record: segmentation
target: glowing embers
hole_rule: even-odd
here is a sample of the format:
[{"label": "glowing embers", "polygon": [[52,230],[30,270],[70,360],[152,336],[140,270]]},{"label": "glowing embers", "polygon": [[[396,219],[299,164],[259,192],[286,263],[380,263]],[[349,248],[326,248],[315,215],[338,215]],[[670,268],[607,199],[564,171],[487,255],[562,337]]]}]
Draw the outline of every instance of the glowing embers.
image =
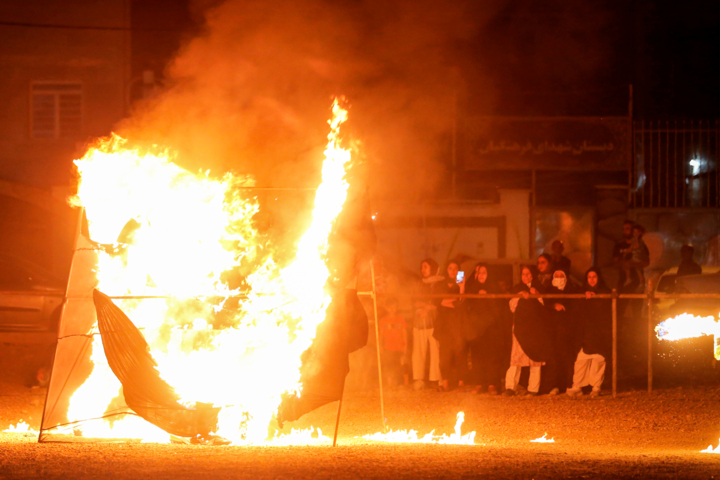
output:
[{"label": "glowing embers", "polygon": [[26,423],[22,419],[15,425],[10,425],[8,429],[4,430],[3,433],[16,433],[34,435],[38,435],[39,432],[33,429]]},{"label": "glowing embers", "polygon": [[449,435],[434,435],[434,430],[422,437],[418,437],[418,432],[414,430],[400,430],[396,431],[390,430],[387,434],[379,433],[364,435],[362,438],[366,440],[394,443],[431,443],[442,444],[465,445],[475,445],[475,441],[476,432],[471,432],[462,436],[461,427],[464,421],[464,412],[457,413],[457,419],[453,433]]},{"label": "glowing embers", "polygon": [[[129,147],[127,142],[117,136],[102,142],[76,162],[81,179],[74,205],[85,207],[91,240],[115,246],[98,250],[97,289],[111,296],[156,296],[164,299],[114,301],[143,333],[162,378],[173,387],[184,405],[192,408],[198,401],[219,407],[217,434],[237,444],[266,444],[268,428],[285,392],[301,392],[300,375],[301,355],[311,344],[331,300],[324,288],[330,275],[325,263],[330,231],[347,198],[346,170],[351,160],[350,151],[340,147],[339,128],[347,118],[347,111],[334,102],[321,180],[317,190],[310,225],[298,241],[294,259],[280,266],[266,252],[267,240],[254,229],[253,215],[259,211],[259,203],[240,187],[248,185],[247,179],[229,175],[212,179],[208,173],[193,174],[179,167],[167,153],[153,154]],[[124,406],[120,385],[107,364],[99,335],[94,335],[91,359],[95,369],[70,400],[69,420],[79,422],[73,432],[95,437],[155,439],[168,442],[168,435],[134,415],[112,415]],[[239,270],[241,265],[252,272],[244,276],[243,292],[231,290],[223,280],[225,274]],[[228,307],[227,297],[240,293],[246,294],[237,307]],[[215,315],[222,310],[223,325],[214,324]]]},{"label": "glowing embers", "polygon": [[720,441],[717,447],[713,449],[712,445],[709,445],[706,450],[701,450],[700,453],[707,453],[720,454]]},{"label": "glowing embers", "polygon": [[529,441],[532,443],[555,443],[555,442],[554,438],[547,439],[547,431],[543,436]]},{"label": "glowing embers", "polygon": [[683,313],[673,318],[667,319],[656,326],[655,330],[658,338],[662,340],[674,341],[678,340],[703,336],[713,336],[716,340],[714,355],[717,360],[720,360],[720,347],[717,343],[717,339],[720,338],[720,324],[715,317],[711,316],[705,317],[701,317],[686,313]]}]

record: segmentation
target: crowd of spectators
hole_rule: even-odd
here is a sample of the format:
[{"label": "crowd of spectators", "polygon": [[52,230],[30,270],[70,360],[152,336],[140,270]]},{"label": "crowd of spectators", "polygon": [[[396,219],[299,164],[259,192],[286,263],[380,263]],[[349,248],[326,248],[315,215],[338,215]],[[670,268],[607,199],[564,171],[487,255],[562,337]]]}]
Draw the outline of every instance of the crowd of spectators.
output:
[{"label": "crowd of spectators", "polygon": [[[563,255],[563,243],[554,241],[550,253],[542,253],[533,265],[522,265],[519,284],[511,287],[491,276],[487,263],[477,263],[472,271],[460,272],[460,262],[451,260],[442,269],[434,259],[426,258],[420,264],[421,277],[416,285],[411,318],[407,330],[405,320],[397,312],[397,301],[391,298],[387,303],[388,314],[379,323],[383,339],[383,366],[390,384],[403,383],[416,389],[431,388],[443,392],[458,388],[494,395],[557,395],[580,396],[586,393],[593,397],[600,395],[612,349],[611,300],[592,297],[611,292],[598,268],[589,268],[579,283],[570,277],[570,260]],[[649,263],[648,249],[643,240],[644,228],[629,221],[623,225],[623,239],[615,245],[613,261],[619,272],[618,292],[635,293],[644,282],[643,270]],[[420,296],[431,294],[465,294],[514,293],[516,298],[433,298]],[[682,251],[683,261],[677,275],[699,273],[699,266],[692,261],[692,247],[685,246]],[[530,298],[534,294],[582,294],[582,298]],[[524,369],[529,370],[529,375],[523,376]]]}]

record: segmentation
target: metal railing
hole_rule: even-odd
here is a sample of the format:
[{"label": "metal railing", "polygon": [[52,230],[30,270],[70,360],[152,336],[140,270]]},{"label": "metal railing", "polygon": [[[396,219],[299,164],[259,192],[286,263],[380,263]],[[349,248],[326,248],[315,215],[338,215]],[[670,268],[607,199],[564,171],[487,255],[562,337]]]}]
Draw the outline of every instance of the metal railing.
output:
[{"label": "metal railing", "polygon": [[633,159],[631,199],[634,208],[667,208],[716,207],[720,206],[720,179],[717,168],[720,157],[720,121],[636,121],[633,125]]},{"label": "metal railing", "polygon": [[[653,305],[655,300],[668,299],[720,299],[720,294],[708,293],[675,293],[671,294],[659,293],[653,293],[653,280],[649,280],[648,293],[620,294],[614,289],[611,294],[596,294],[589,299],[610,299],[612,304],[612,396],[617,397],[617,299],[626,299],[645,300],[647,305],[647,322],[648,344],[647,371],[647,393],[653,393],[653,339],[655,335],[655,322],[653,314]],[[461,299],[499,299],[528,298],[539,299],[543,298],[570,299],[588,299],[586,293],[574,294],[527,294],[527,298],[522,294],[383,294],[373,291],[358,292],[359,296],[371,297],[375,303],[379,297],[442,299],[448,298]],[[375,319],[376,329],[378,323],[377,308],[375,308]]]}]

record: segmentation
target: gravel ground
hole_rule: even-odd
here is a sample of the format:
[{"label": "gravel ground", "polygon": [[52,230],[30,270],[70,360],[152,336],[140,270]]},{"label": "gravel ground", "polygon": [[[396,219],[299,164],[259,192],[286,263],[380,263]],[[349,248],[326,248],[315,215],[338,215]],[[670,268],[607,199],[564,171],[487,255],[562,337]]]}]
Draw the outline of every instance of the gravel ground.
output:
[{"label": "gravel ground", "polygon": [[[351,394],[344,403],[338,447],[215,447],[126,443],[38,444],[36,438],[17,434],[0,434],[0,478],[138,478],[194,478],[206,474],[221,478],[333,477],[405,477],[420,478],[486,476],[501,478],[712,478],[720,473],[720,455],[700,454],[699,450],[717,442],[720,435],[720,403],[714,388],[662,390],[650,396],[644,393],[626,393],[615,399],[610,397],[573,399],[564,397],[507,398],[461,392],[440,393],[397,390],[386,394],[386,416],[391,429],[415,428],[423,435],[433,429],[438,433],[452,433],[457,411],[464,411],[467,418],[462,432],[477,431],[476,446],[417,445],[370,443],[356,437],[381,430],[378,394]],[[29,402],[40,393],[16,387],[16,397],[2,397],[0,430],[22,417],[37,429],[42,407]],[[285,428],[315,426],[331,435],[337,406],[328,405]],[[557,441],[553,444],[529,443],[546,432]]]},{"label": "gravel ground", "polygon": [[[434,429],[438,433],[452,433],[457,412],[465,411],[463,432],[476,431],[476,446],[423,445],[371,443],[356,437],[382,430],[378,393],[349,393],[343,405],[338,448],[323,446],[293,447],[218,447],[129,443],[37,444],[37,437],[18,434],[0,434],[0,478],[174,478],[280,478],[297,477],[332,478],[349,477],[358,478],[388,477],[420,478],[488,476],[498,478],[720,478],[720,455],[700,454],[699,450],[718,443],[720,435],[720,389],[716,387],[662,389],[650,396],[643,392],[624,392],[616,398],[519,397],[509,398],[461,392],[440,393],[397,389],[385,393],[385,416],[392,429],[417,429],[421,435]],[[0,431],[22,419],[38,429],[45,390],[29,388],[18,381],[28,375],[10,375],[0,371]],[[337,408],[334,403],[321,408],[284,429],[318,427],[331,437]],[[546,432],[556,440],[553,444],[529,443]]]}]

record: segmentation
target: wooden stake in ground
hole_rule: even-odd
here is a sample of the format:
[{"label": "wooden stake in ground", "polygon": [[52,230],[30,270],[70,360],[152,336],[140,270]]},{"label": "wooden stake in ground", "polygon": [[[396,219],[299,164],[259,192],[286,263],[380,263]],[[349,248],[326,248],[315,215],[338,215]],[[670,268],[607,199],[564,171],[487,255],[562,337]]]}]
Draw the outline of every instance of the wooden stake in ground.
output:
[{"label": "wooden stake in ground", "polygon": [[343,400],[344,395],[344,391],[345,379],[343,379],[343,387],[341,392],[341,396],[339,401],[338,406],[336,421],[334,436],[333,441],[333,447],[336,447],[337,441],[341,411]]},{"label": "wooden stake in ground", "polygon": [[371,259],[370,267],[372,284],[372,294],[374,313],[374,315],[377,359],[380,397],[380,403],[383,431],[387,433],[387,429],[384,412],[383,378],[382,376],[381,357],[380,349],[381,349],[379,331],[377,299],[377,295],[375,277],[374,263]]},{"label": "wooden stake in ground", "polygon": [[653,385],[653,380],[652,349],[654,331],[653,310],[654,297],[653,284],[653,278],[648,281],[647,305],[648,325],[648,393],[652,393]]},{"label": "wooden stake in ground", "polygon": [[613,338],[612,351],[612,396],[616,398],[617,388],[617,290],[613,288],[612,293],[612,334]]}]

